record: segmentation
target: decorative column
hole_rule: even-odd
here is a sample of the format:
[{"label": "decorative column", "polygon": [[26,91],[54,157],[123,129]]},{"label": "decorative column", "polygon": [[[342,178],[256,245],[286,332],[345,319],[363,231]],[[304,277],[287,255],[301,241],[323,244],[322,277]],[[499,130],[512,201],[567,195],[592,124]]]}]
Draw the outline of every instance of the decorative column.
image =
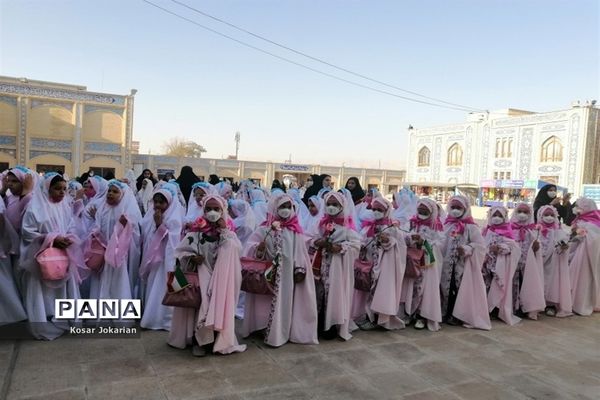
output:
[{"label": "decorative column", "polygon": [[74,103],[74,130],[72,152],[72,164],[73,168],[72,171],[73,177],[79,176],[81,172],[80,168],[81,166],[82,155],[81,136],[82,129],[83,107],[82,103]]},{"label": "decorative column", "polygon": [[134,101],[134,96],[137,91],[133,88],[130,95],[126,96],[125,105],[125,145],[123,163],[125,169],[128,169],[132,167],[132,161],[131,154],[133,131],[133,123]]},{"label": "decorative column", "polygon": [[26,149],[27,145],[26,141],[27,121],[27,111],[29,107],[29,98],[19,96],[18,99],[17,108],[19,117],[18,120],[17,153],[16,154],[17,164],[25,166],[27,164]]},{"label": "decorative column", "polygon": [[243,161],[238,161],[238,171],[239,181],[242,181],[240,180],[245,179],[245,162]]}]

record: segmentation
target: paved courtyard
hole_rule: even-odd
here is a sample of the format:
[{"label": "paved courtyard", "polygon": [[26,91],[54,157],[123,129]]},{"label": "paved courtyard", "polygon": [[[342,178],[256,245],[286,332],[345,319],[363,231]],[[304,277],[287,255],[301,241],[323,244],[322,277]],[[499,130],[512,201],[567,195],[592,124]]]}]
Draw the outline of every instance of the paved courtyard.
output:
[{"label": "paved courtyard", "polygon": [[565,319],[543,318],[539,322],[525,321],[513,328],[496,321],[489,332],[446,326],[439,332],[416,331],[412,327],[396,332],[377,331],[357,333],[350,342],[324,341],[319,345],[305,346],[289,344],[278,349],[267,348],[257,337],[247,342],[249,348],[245,353],[226,356],[192,357],[190,351],[172,349],[165,344],[166,332],[144,331],[138,339],[101,339],[63,338],[50,342],[26,341],[0,341],[0,374],[4,382],[0,398],[53,400],[88,399],[258,399],[262,400],[297,399],[477,399],[600,399],[600,314],[589,317],[573,317]]}]

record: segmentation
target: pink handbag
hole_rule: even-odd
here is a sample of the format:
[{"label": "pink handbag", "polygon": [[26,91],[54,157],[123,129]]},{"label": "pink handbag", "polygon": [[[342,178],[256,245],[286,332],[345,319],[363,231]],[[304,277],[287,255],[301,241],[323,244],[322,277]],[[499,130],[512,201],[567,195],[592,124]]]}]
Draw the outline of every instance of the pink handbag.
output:
[{"label": "pink handbag", "polygon": [[249,293],[265,295],[272,295],[273,293],[272,287],[267,280],[264,273],[273,266],[271,261],[260,260],[246,257],[242,257],[240,261],[242,266],[242,279],[241,290]]},{"label": "pink handbag", "polygon": [[406,266],[404,275],[406,278],[415,279],[421,276],[422,273],[421,270],[425,263],[424,258],[424,250],[412,247],[408,247],[407,249]]},{"label": "pink handbag", "polygon": [[354,261],[354,275],[355,279],[354,284],[354,289],[362,291],[370,292],[371,288],[372,282],[371,272],[373,267],[373,261],[362,260],[359,258]]},{"label": "pink handbag", "polygon": [[85,263],[88,268],[93,271],[98,272],[101,270],[104,265],[105,260],[104,258],[106,247],[102,242],[97,236],[96,234],[92,234],[90,245],[86,250],[84,257]]},{"label": "pink handbag", "polygon": [[36,260],[40,267],[42,279],[52,281],[56,281],[64,279],[66,277],[69,264],[69,258],[66,251],[64,249],[60,249],[53,247],[49,247],[36,255]]},{"label": "pink handbag", "polygon": [[169,306],[199,309],[201,304],[201,293],[198,272],[182,272],[179,266],[177,266],[175,271],[168,271],[167,290],[162,301],[162,305]]}]

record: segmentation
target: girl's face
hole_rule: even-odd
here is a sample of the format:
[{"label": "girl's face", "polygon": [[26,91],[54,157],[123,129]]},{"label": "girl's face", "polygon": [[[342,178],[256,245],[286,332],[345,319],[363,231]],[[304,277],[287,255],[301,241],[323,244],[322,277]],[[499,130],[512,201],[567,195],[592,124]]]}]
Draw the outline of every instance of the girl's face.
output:
[{"label": "girl's face", "polygon": [[331,185],[331,177],[327,176],[329,177],[324,178],[323,183],[323,187],[330,187]]},{"label": "girl's face", "polygon": [[167,200],[162,194],[158,193],[154,195],[153,200],[154,209],[159,211],[163,214],[167,209],[169,204],[168,204]]},{"label": "girl's face", "polygon": [[96,193],[90,181],[88,180],[86,181],[85,181],[83,185],[84,193],[88,198],[93,198],[96,194]]},{"label": "girl's face", "polygon": [[418,214],[426,216],[428,216],[431,214],[429,210],[424,204],[420,204],[417,208],[417,210]]},{"label": "girl's face", "polygon": [[60,181],[49,187],[49,197],[51,201],[56,203],[61,202],[64,198],[67,192],[67,183],[63,181]]},{"label": "girl's face", "polygon": [[292,206],[291,201],[290,203],[289,201],[282,204],[278,207],[278,210],[287,209],[291,210]]},{"label": "girl's face", "polygon": [[206,194],[203,189],[199,188],[196,188],[194,191],[194,198],[198,205],[199,206],[201,206],[202,199],[204,198]]},{"label": "girl's face", "polygon": [[206,204],[204,209],[204,213],[207,214],[208,212],[215,211],[221,213],[222,211],[221,207],[218,202],[211,199]]},{"label": "girl's face", "polygon": [[106,200],[107,198],[107,204],[113,206],[119,204],[121,196],[121,192],[119,188],[116,186],[111,186],[108,188]]},{"label": "girl's face", "polygon": [[354,180],[349,180],[347,183],[347,189],[351,191],[355,189],[356,188],[356,184]]},{"label": "girl's face", "polygon": [[311,215],[312,216],[316,216],[318,213],[318,209],[311,200],[310,202],[309,200],[309,211]]},{"label": "girl's face", "polygon": [[504,218],[501,212],[499,211],[495,211],[493,215],[491,216],[494,217],[499,217],[503,219]]},{"label": "girl's face", "polygon": [[147,170],[143,172],[143,177],[146,179],[150,179],[151,177],[151,172]]},{"label": "girl's face", "polygon": [[8,183],[7,186],[9,190],[10,188],[11,193],[16,196],[20,196],[22,194],[23,190],[23,185],[21,181],[17,178],[17,176],[12,173],[8,173],[7,175],[7,179]]},{"label": "girl's face", "polygon": [[553,211],[548,209],[543,212],[543,217],[548,217],[546,216],[554,217]]},{"label": "girl's face", "polygon": [[337,199],[333,197],[332,197],[328,199],[326,205],[329,206],[335,206],[341,208],[341,205]]},{"label": "girl's face", "polygon": [[374,203],[376,204],[372,205],[372,211],[375,212],[380,212],[384,214],[385,214],[386,210],[387,211],[385,207],[382,205],[378,203]]}]

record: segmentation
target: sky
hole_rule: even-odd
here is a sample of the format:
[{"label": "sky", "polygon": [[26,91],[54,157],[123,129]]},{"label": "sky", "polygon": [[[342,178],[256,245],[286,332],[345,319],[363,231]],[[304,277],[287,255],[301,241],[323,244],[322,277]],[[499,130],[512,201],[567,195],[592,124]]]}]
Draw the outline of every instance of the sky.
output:
[{"label": "sky", "polygon": [[[235,153],[234,132],[241,132],[239,159],[281,162],[290,158],[295,163],[404,169],[408,150],[408,124],[418,128],[466,121],[467,112],[434,107],[367,90],[316,73],[253,50],[156,9],[141,0],[0,0],[0,75],[82,85],[91,90],[125,95],[135,87],[134,139],[141,141],[141,151],[159,154],[166,139],[177,136],[192,140],[206,147],[205,157],[222,158]],[[598,0],[474,0],[470,1],[288,0],[179,0],[210,14],[289,47],[378,80],[431,97],[484,110],[515,108],[541,112],[568,108],[573,100],[600,99],[600,9]],[[401,93],[317,63],[264,42],[198,14],[168,0],[150,0],[210,28],[263,49],[339,77],[406,96]]]}]

